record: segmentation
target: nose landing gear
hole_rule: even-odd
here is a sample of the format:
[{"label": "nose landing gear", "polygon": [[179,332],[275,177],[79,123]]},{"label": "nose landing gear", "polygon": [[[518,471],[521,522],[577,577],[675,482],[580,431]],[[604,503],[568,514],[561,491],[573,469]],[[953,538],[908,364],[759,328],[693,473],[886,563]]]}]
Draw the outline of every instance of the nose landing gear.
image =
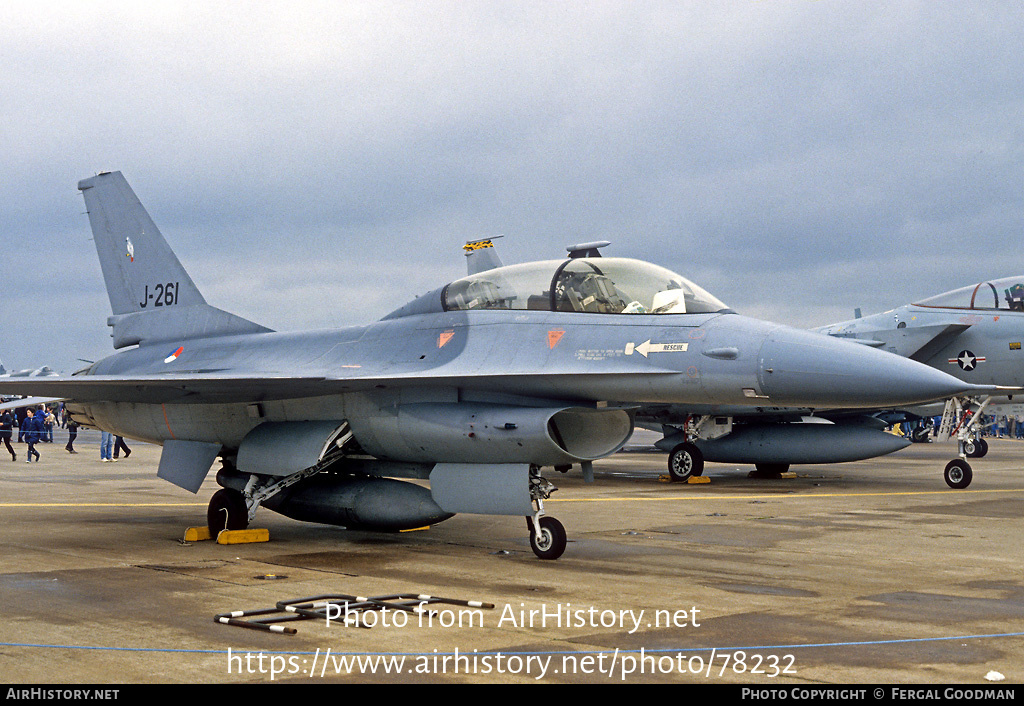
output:
[{"label": "nose landing gear", "polygon": [[531,547],[538,558],[546,560],[553,560],[559,558],[566,548],[567,538],[564,527],[557,519],[545,515],[543,503],[557,488],[551,483],[539,475],[539,471],[531,471],[530,484],[530,493],[536,510],[533,515],[526,518],[530,534],[530,541]]}]

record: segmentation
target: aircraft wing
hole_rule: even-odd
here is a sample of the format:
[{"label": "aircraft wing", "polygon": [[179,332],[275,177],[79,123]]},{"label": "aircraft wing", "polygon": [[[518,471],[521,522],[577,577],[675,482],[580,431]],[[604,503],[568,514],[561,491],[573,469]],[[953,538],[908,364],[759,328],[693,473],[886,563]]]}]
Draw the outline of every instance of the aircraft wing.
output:
[{"label": "aircraft wing", "polygon": [[970,328],[972,324],[965,324],[957,323],[944,326],[923,327],[919,330],[934,334],[915,351],[908,355],[911,359],[920,362],[927,362],[931,357],[944,348],[963,332]]},{"label": "aircraft wing", "polygon": [[[72,400],[80,402],[134,402],[155,404],[181,402],[238,402],[288,398],[320,394],[332,394],[338,390],[324,388],[325,377],[222,375],[194,374],[181,376],[123,376],[91,375],[13,380],[0,380],[0,393],[35,395],[51,395],[56,399]],[[27,406],[22,399],[17,406]]]},{"label": "aircraft wing", "polygon": [[10,410],[27,407],[36,407],[42,404],[49,404],[62,401],[65,398],[57,397],[28,397],[0,403],[0,412]]},{"label": "aircraft wing", "polygon": [[[98,375],[0,380],[0,394],[51,395],[50,401],[63,400],[82,402],[128,402],[152,404],[195,403],[243,403],[328,395],[386,387],[441,385],[512,391],[523,388],[524,383],[530,380],[537,382],[540,388],[552,387],[555,381],[570,379],[576,375],[594,377],[592,373],[559,373],[523,376],[495,373],[490,375],[432,372],[429,376],[416,373],[397,373],[384,377],[374,376],[358,377],[295,376],[268,374],[247,375],[235,374],[146,375],[134,376]],[[667,370],[647,372],[652,378],[679,373]],[[22,399],[16,407],[28,406]]]}]

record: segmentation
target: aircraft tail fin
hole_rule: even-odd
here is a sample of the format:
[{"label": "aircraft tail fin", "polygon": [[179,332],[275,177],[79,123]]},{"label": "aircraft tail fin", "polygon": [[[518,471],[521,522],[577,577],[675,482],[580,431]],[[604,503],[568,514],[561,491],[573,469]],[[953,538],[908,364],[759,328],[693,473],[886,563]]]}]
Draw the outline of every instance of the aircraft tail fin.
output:
[{"label": "aircraft tail fin", "polygon": [[270,331],[264,327],[211,306],[206,301],[120,172],[105,172],[79,182],[78,187],[83,194],[113,314],[107,323],[113,326],[114,348],[152,341]]}]

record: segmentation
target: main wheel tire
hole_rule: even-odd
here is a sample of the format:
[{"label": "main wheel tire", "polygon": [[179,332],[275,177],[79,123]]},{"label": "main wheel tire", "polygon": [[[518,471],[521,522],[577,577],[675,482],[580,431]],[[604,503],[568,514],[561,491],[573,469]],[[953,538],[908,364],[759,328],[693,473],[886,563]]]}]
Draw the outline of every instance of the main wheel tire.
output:
[{"label": "main wheel tire", "polygon": [[531,547],[539,559],[552,560],[559,558],[565,550],[567,538],[563,525],[555,518],[546,516],[539,519],[540,531],[539,535],[535,531],[533,525],[530,521],[530,539]]},{"label": "main wheel tire", "polygon": [[987,453],[989,449],[989,445],[986,439],[983,438],[978,440],[979,451],[977,457],[978,458],[984,457]]},{"label": "main wheel tire", "polygon": [[947,464],[944,471],[944,479],[948,486],[954,489],[963,489],[969,486],[973,477],[973,472],[970,465],[965,461],[961,459],[955,459]]},{"label": "main wheel tire", "polygon": [[692,476],[701,476],[704,469],[704,460],[701,451],[693,443],[685,442],[676,446],[668,456],[668,469],[671,480],[679,482],[685,482]]},{"label": "main wheel tire", "polygon": [[226,488],[222,488],[213,495],[208,506],[207,517],[208,527],[212,536],[215,538],[219,532],[226,529],[231,530],[245,529],[248,525],[248,510],[242,493]]},{"label": "main wheel tire", "polygon": [[911,433],[911,441],[915,443],[925,443],[929,441],[929,431],[928,427],[917,427]]},{"label": "main wheel tire", "polygon": [[982,445],[981,446],[982,439],[968,439],[964,441],[963,448],[964,454],[969,458],[975,458],[980,457]]}]

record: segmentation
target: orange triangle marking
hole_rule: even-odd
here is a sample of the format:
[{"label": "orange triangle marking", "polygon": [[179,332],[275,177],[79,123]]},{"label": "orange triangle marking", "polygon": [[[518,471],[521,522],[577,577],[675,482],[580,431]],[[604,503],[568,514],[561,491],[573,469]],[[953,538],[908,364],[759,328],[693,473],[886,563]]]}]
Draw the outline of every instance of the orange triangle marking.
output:
[{"label": "orange triangle marking", "polygon": [[548,341],[549,349],[553,349],[558,343],[566,331],[562,330],[549,330],[547,335]]},{"label": "orange triangle marking", "polygon": [[438,340],[438,348],[444,347],[454,335],[454,330],[448,330],[440,333]]}]

